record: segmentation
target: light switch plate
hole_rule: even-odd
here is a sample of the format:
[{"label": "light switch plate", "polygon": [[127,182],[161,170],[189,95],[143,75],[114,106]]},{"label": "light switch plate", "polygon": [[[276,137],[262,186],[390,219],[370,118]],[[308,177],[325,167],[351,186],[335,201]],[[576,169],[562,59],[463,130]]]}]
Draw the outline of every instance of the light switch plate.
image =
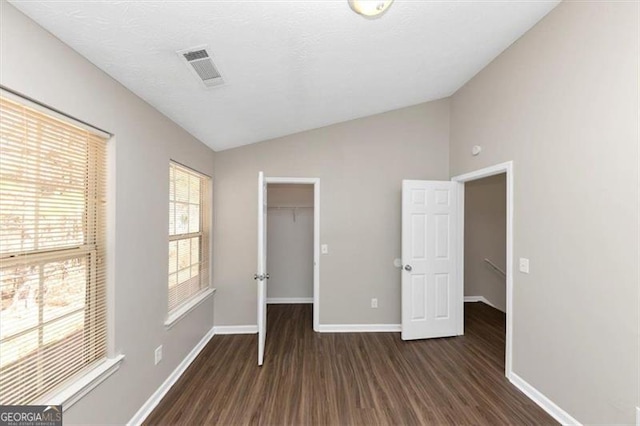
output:
[{"label": "light switch plate", "polygon": [[519,258],[519,271],[523,273],[527,273],[528,274],[530,270],[529,267],[529,259],[525,258]]},{"label": "light switch plate", "polygon": [[321,247],[321,253],[324,254],[328,254],[328,245],[326,244],[322,244]]}]

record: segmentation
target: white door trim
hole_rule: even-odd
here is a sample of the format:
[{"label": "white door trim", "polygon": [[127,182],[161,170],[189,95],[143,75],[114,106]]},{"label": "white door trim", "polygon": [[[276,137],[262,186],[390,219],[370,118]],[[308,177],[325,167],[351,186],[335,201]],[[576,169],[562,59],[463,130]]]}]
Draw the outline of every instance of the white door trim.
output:
[{"label": "white door trim", "polygon": [[267,251],[266,241],[267,237],[267,219],[266,215],[267,211],[266,205],[267,201],[267,185],[264,179],[264,174],[261,170],[258,175],[258,224],[257,241],[258,245],[257,254],[257,272],[255,276],[257,287],[257,315],[258,337],[258,366],[263,365],[266,344],[267,322],[267,311],[266,298],[268,274],[266,261]]},{"label": "white door trim", "polygon": [[266,184],[312,184],[314,187],[314,233],[313,250],[314,262],[313,285],[313,328],[315,332],[320,332],[320,273],[319,275],[320,268],[320,178],[280,177],[265,177]]},{"label": "white door trim", "polygon": [[[512,376],[513,336],[513,228],[514,206],[514,185],[513,162],[510,161],[453,177],[451,180],[458,183],[458,200],[459,212],[458,219],[459,231],[457,235],[458,241],[457,276],[463,286],[464,280],[464,190],[466,182],[472,181],[499,174],[506,173],[506,292],[506,337],[505,360],[505,374],[510,380]],[[460,334],[464,333],[461,328]]]}]

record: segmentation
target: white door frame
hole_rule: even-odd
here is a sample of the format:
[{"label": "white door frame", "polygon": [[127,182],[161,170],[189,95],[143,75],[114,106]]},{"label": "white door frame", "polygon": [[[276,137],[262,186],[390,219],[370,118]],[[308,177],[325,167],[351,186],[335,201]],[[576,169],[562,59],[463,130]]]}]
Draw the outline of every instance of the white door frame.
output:
[{"label": "white door frame", "polygon": [[313,208],[314,218],[314,226],[313,251],[314,261],[313,284],[313,330],[318,333],[320,326],[320,299],[319,295],[320,291],[320,247],[319,243],[320,225],[320,178],[314,178],[278,177],[265,177],[265,184],[311,184],[314,188],[314,204]]},{"label": "white door frame", "polygon": [[[457,176],[450,179],[458,184],[458,205],[459,209],[458,220],[459,231],[458,236],[457,276],[464,289],[464,195],[465,183],[491,176],[506,173],[506,337],[505,360],[505,376],[510,379],[512,375],[512,353],[513,331],[513,241],[514,189],[513,162],[509,161]],[[464,320],[461,324],[460,334],[463,334]],[[460,317],[464,318],[464,311]]]}]

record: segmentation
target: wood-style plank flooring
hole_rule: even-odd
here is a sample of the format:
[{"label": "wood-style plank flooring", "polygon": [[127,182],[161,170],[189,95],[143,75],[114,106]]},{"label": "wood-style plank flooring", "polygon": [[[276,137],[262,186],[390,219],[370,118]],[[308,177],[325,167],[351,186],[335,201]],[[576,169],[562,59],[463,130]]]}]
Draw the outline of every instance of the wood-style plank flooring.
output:
[{"label": "wood-style plank flooring", "polygon": [[257,367],[257,335],[216,335],[147,419],[147,425],[237,425],[250,424],[273,425],[446,425],[557,424],[552,418],[509,383],[504,375],[505,314],[481,303],[466,303],[465,308],[465,335],[461,337],[403,342],[398,333],[370,333],[336,334],[314,333],[312,329],[312,305],[269,305],[267,341],[264,366]]}]

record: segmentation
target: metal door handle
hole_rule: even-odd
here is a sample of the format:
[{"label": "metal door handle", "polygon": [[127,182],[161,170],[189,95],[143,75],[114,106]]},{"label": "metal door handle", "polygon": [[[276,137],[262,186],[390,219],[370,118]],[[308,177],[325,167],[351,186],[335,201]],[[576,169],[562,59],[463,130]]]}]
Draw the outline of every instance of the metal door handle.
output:
[{"label": "metal door handle", "polygon": [[404,268],[406,271],[411,272],[412,270],[412,269],[411,265],[405,265]]}]

